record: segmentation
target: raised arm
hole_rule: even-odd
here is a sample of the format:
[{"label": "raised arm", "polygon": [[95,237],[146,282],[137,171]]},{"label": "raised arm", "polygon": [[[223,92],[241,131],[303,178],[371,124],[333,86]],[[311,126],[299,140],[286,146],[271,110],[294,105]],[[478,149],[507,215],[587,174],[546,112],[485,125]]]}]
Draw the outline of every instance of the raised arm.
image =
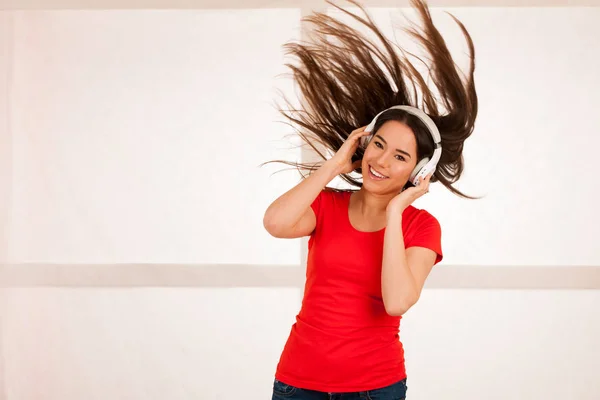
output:
[{"label": "raised arm", "polygon": [[315,172],[275,200],[267,209],[264,215],[263,224],[266,230],[273,236],[279,238],[294,238],[311,235],[316,225],[316,217],[311,207],[312,203],[329,182],[337,175],[350,172],[361,165],[359,161],[352,163],[351,158],[355,153],[359,143],[359,138],[367,134],[363,127],[353,131],[335,155],[327,161]]}]

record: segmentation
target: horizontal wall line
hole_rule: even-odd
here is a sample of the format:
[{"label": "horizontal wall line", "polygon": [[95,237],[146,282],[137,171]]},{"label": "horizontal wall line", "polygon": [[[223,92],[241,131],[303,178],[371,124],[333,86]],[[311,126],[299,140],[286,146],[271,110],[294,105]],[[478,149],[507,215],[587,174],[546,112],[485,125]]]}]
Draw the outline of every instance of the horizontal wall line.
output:
[{"label": "horizontal wall line", "polygon": [[[90,0],[83,2],[79,0],[4,0],[1,5],[1,9],[16,10],[83,9],[242,9],[265,8],[321,8],[327,3],[323,0]],[[429,0],[428,4],[432,7],[559,7],[600,6],[600,0]],[[363,4],[369,7],[378,7],[395,8],[409,5],[409,0],[363,0]],[[339,0],[337,4],[343,5],[348,3]]]},{"label": "horizontal wall line", "polygon": [[[304,268],[292,265],[271,265],[267,266],[232,264],[105,264],[6,264],[0,266],[0,286],[7,288],[16,287],[72,287],[76,288],[93,287],[193,287],[220,288],[253,287],[290,287],[301,288],[304,284]],[[600,289],[600,266],[456,266],[438,265],[433,269],[425,288],[464,289]]]}]

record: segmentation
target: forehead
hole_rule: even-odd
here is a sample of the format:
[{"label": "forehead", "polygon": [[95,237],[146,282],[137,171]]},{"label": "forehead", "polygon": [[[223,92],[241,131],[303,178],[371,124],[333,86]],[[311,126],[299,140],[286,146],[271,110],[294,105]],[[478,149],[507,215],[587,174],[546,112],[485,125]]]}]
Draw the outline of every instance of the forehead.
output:
[{"label": "forehead", "polygon": [[381,136],[387,143],[391,147],[398,148],[407,151],[412,154],[416,152],[416,139],[413,130],[407,125],[398,121],[386,121],[380,128],[376,133],[376,134]]}]

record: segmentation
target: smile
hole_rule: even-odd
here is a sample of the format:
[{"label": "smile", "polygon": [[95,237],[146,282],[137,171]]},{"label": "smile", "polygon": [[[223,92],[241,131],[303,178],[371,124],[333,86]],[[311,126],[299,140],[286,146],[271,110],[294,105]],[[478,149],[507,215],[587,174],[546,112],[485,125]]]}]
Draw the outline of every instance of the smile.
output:
[{"label": "smile", "polygon": [[374,167],[369,166],[369,174],[372,179],[376,180],[380,180],[387,179],[388,177],[380,173],[374,169],[372,168]]}]

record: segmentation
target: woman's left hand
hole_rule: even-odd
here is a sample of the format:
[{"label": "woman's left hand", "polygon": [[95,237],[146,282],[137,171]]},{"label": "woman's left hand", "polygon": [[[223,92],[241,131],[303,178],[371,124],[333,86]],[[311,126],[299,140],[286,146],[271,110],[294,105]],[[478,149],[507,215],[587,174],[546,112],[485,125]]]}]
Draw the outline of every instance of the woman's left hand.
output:
[{"label": "woman's left hand", "polygon": [[416,200],[422,196],[429,191],[430,181],[432,174],[430,174],[420,181],[418,185],[409,188],[403,191],[392,199],[387,206],[386,210],[388,217],[394,213],[398,213],[401,215],[404,210]]}]

